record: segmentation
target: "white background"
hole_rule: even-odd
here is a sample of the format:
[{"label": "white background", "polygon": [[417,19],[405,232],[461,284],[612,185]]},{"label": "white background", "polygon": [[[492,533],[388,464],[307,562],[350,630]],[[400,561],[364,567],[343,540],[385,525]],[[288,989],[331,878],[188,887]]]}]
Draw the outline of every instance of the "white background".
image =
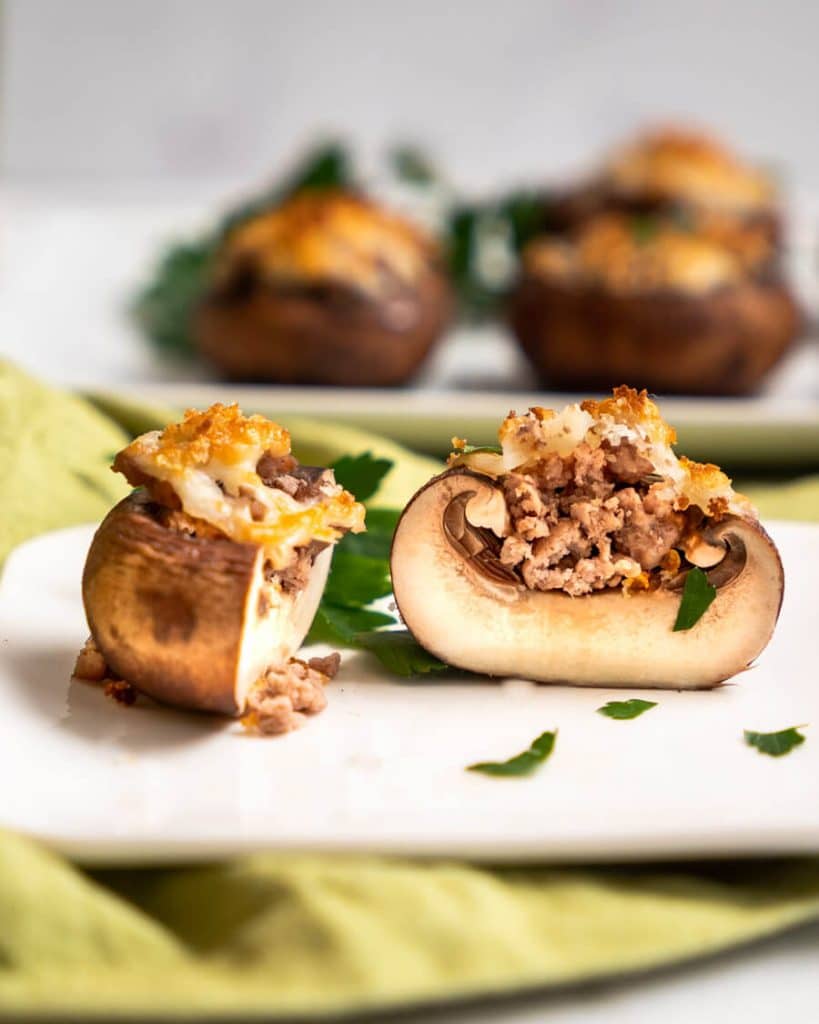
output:
[{"label": "white background", "polygon": [[707,2],[576,0],[415,0],[411,4],[389,0],[141,0],[5,0],[2,100],[4,128],[3,168],[14,178],[144,179],[251,178],[263,176],[317,131],[335,129],[360,141],[369,153],[398,135],[428,140],[456,179],[465,187],[493,186],[498,179],[533,178],[589,158],[599,146],[648,119],[684,115],[713,126],[754,155],[785,168],[799,186],[819,186],[819,133],[815,130],[819,92],[819,5],[801,0]]}]

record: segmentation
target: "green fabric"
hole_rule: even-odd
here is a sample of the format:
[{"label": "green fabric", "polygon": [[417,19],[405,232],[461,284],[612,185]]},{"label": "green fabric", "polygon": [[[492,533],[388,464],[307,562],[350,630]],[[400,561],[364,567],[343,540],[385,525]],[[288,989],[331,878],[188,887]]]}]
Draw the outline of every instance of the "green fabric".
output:
[{"label": "green fabric", "polygon": [[[83,1021],[119,1015],[154,1020],[186,1015],[240,1019],[306,1018],[538,988],[643,970],[726,949],[819,916],[819,859],[705,865],[504,869],[475,865],[380,858],[264,855],[200,867],[84,872],[21,837],[0,832],[0,1014],[9,1020],[67,1015]],[[47,388],[0,364],[0,467],[5,498],[0,513],[0,559],[14,543],[48,528],[100,517],[124,490],[105,467],[125,436],[122,427],[82,402]],[[439,465],[358,431],[288,418],[300,456],[314,462],[330,461],[343,452],[369,450],[401,459],[382,502],[400,503]],[[755,494],[765,514],[819,520],[819,479]],[[128,429],[145,429],[163,420],[165,412],[98,396],[96,401]]]}]

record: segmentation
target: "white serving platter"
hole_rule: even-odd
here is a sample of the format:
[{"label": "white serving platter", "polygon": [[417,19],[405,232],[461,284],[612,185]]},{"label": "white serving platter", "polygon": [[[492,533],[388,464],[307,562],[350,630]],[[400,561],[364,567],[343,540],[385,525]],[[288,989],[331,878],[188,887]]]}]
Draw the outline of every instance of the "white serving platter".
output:
[{"label": "white serving platter", "polygon": [[[46,535],[20,546],[8,559],[0,585],[0,826],[24,832],[83,862],[105,864],[202,860],[251,851],[309,850],[474,858],[499,862],[601,860],[819,852],[819,526],[774,523],[771,528],[786,563],[787,592],[777,633],[755,667],[715,692],[642,692],[660,704],[634,721],[613,721],[595,712],[607,700],[640,695],[639,691],[596,690],[461,678],[402,680],[390,678],[366,655],[349,653],[329,691],[329,707],[302,730],[277,739],[248,736],[237,723],[149,704],[121,707],[94,686],[69,680],[75,653],[86,636],[79,581],[92,527],[77,527]],[[494,778],[464,771],[475,760],[504,759],[524,749],[540,731],[559,728],[554,755],[529,778]],[[806,742],[781,759],[765,757],[743,743],[743,728],[768,731],[806,723]]]}]

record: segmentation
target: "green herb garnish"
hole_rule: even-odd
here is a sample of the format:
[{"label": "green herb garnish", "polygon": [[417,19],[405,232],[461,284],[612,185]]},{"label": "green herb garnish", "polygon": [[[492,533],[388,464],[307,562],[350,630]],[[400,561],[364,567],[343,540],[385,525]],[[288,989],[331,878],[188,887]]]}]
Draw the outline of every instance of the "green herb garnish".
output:
[{"label": "green herb garnish", "polygon": [[748,745],[756,748],[758,752],[773,757],[779,757],[788,754],[791,750],[805,742],[805,737],[798,730],[804,728],[804,724],[775,732],[765,733],[748,730],[744,730],[744,739]]},{"label": "green herb garnish", "polygon": [[359,534],[348,534],[344,539],[343,552],[381,559],[385,562],[389,560],[392,538],[401,515],[401,510],[389,508],[369,508],[366,514],[367,531]]},{"label": "green herb garnish", "polygon": [[623,701],[610,701],[598,708],[596,712],[616,720],[628,720],[636,718],[657,705],[657,702],[640,699],[630,699]]},{"label": "green herb garnish", "polygon": [[352,608],[361,608],[375,600],[391,593],[391,581],[387,559],[364,555],[342,548],[334,553],[331,573],[324,592],[324,598],[330,605]]},{"label": "green herb garnish", "polygon": [[502,454],[502,450],[500,446],[487,445],[477,446],[467,444],[462,448],[456,448],[453,454],[460,455],[467,455],[477,453]]},{"label": "green herb garnish", "polygon": [[467,770],[495,776],[522,776],[530,774],[550,756],[555,745],[557,730],[549,732],[544,732],[534,740],[530,747],[522,753],[502,762],[481,762],[468,766]]},{"label": "green herb garnish", "polygon": [[[406,629],[384,629],[398,625],[397,617],[371,607],[372,603],[391,593],[389,559],[392,537],[401,514],[398,509],[367,509],[366,519],[367,531],[361,534],[347,534],[337,545],[326,587],[306,643],[322,642],[369,651],[392,673],[406,677],[444,670],[448,667],[421,648]],[[344,456],[333,465],[336,480],[360,499],[366,500],[374,494],[393,464],[390,460],[375,458],[369,451],[356,456]]]},{"label": "green herb garnish", "polygon": [[353,608],[334,605],[323,598],[304,644],[325,643],[348,647],[356,647],[355,637],[365,632],[396,624],[394,617],[386,613],[366,608]]},{"label": "green herb garnish", "polygon": [[397,675],[407,677],[445,671],[450,667],[437,659],[418,644],[408,630],[385,629],[358,634],[355,638],[356,645],[373,653],[388,670]]},{"label": "green herb garnish", "polygon": [[391,460],[383,458],[375,458],[370,451],[356,456],[344,456],[337,460],[332,466],[336,480],[339,484],[354,495],[358,501],[365,502],[375,494],[382,480],[391,469],[393,465]]},{"label": "green herb garnish", "polygon": [[659,228],[658,220],[654,216],[643,214],[634,214],[630,220],[630,227],[634,240],[640,245],[648,243],[657,235]]},{"label": "green herb garnish", "polygon": [[694,567],[687,574],[684,586],[682,599],[672,631],[682,631],[692,628],[704,614],[716,596],[716,588],[709,582],[705,573],[700,568]]},{"label": "green herb garnish", "polygon": [[393,148],[389,154],[389,163],[398,178],[403,181],[413,186],[428,187],[434,186],[440,179],[432,160],[420,147],[410,144],[401,144]]}]

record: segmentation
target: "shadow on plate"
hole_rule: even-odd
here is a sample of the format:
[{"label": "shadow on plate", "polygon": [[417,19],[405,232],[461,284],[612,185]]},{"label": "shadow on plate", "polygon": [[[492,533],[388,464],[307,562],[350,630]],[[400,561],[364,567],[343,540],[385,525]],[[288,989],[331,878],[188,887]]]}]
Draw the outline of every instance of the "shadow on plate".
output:
[{"label": "shadow on plate", "polygon": [[54,727],[65,730],[82,740],[94,743],[113,741],[120,749],[134,754],[149,753],[200,742],[229,727],[229,719],[162,706],[142,696],[130,707],[105,696],[101,686],[72,679],[71,673],[77,650],[63,646],[43,649],[11,649],[3,653],[9,677],[33,711],[48,720]]}]

